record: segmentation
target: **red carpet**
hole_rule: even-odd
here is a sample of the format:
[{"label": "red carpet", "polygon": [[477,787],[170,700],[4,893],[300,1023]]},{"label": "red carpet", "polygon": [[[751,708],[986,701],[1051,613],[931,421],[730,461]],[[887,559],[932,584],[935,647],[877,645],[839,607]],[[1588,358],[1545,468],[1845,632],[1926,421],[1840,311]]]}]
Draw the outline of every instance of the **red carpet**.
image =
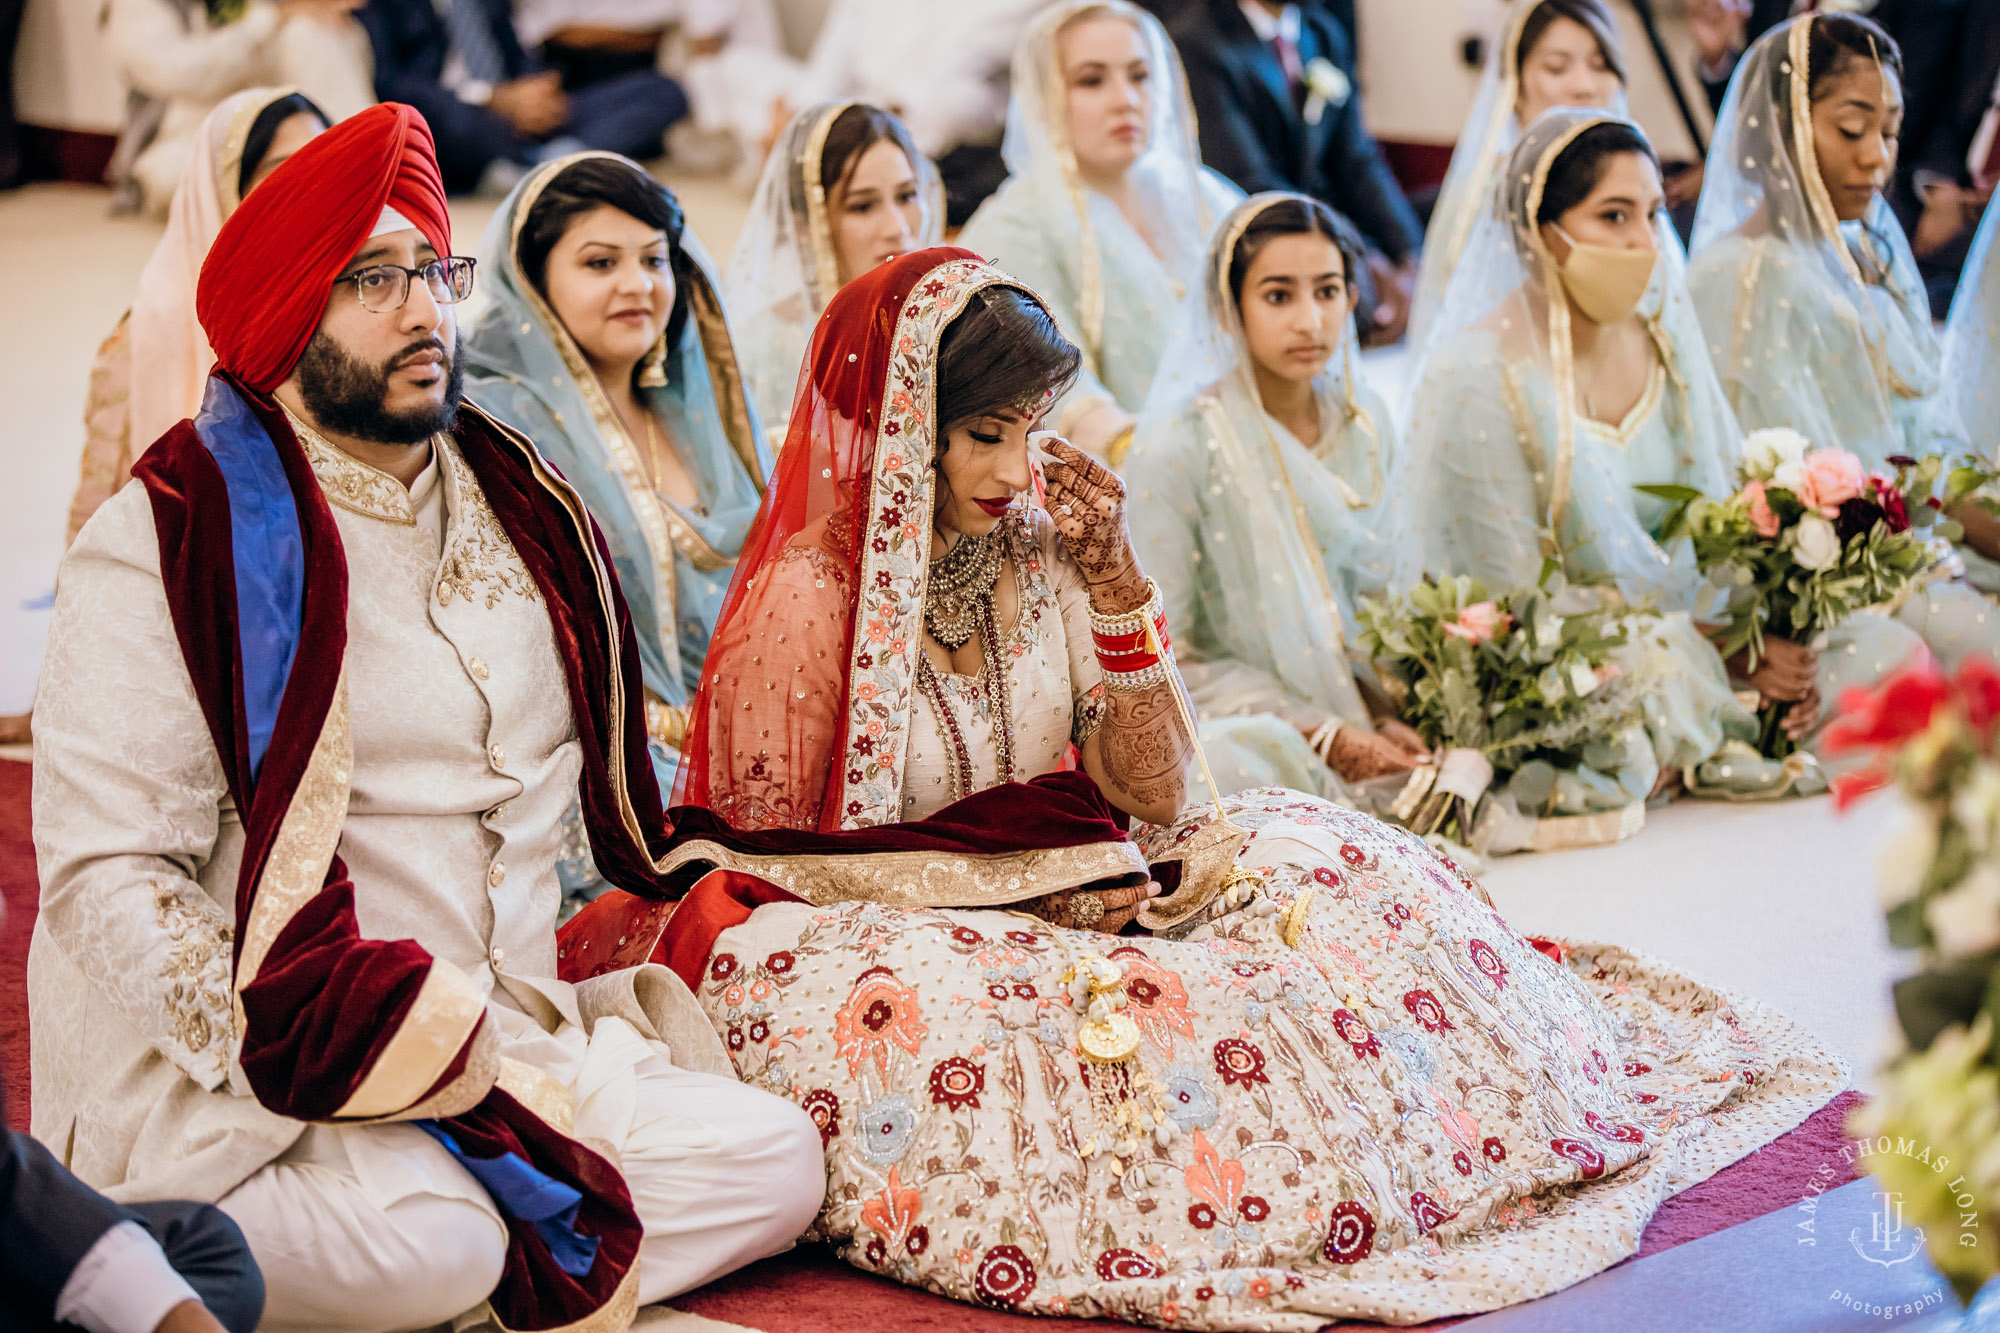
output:
[{"label": "red carpet", "polygon": [[30,831],[30,764],[0,760],[0,919],[0,987],[0,1084],[5,1084],[8,1128],[26,1130],[30,1107],[28,1027],[25,987],[27,953],[38,904],[38,883]]},{"label": "red carpet", "polygon": [[[672,1302],[679,1309],[770,1333],[1018,1333],[1032,1325],[1045,1331],[1126,1329],[1131,1326],[1107,1321],[1049,1321],[971,1307],[856,1271],[821,1246],[808,1246],[754,1266]],[[1806,1193],[1812,1174],[1828,1161],[1839,1166],[1844,1116],[1860,1095],[1850,1092],[1841,1096],[1792,1133],[1666,1203],[1645,1234],[1641,1255],[1672,1247],[1797,1202]],[[25,1129],[29,1108],[28,1025],[25,994],[26,956],[36,910],[38,886],[30,834],[30,765],[0,760],[0,895],[8,913],[0,929],[0,1073],[8,1092],[8,1117],[14,1128]],[[1819,1182],[1828,1189],[1853,1178],[1844,1166],[1840,1178]],[[1355,1330],[1377,1326],[1349,1323],[1338,1327]]]}]

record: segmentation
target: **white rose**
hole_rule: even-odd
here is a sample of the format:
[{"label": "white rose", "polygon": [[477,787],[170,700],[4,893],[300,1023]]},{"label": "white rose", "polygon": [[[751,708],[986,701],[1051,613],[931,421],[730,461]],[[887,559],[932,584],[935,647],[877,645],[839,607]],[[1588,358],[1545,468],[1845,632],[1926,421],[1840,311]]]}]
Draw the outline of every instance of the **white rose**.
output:
[{"label": "white rose", "polygon": [[1932,900],[1925,909],[1925,916],[1940,950],[1946,955],[1961,956],[1976,954],[2000,945],[2000,869],[1990,862],[1982,861],[1954,888]]},{"label": "white rose", "polygon": [[1841,543],[1833,524],[1818,513],[1809,513],[1801,518],[1795,529],[1794,560],[1803,568],[1814,571],[1824,571],[1838,563],[1841,553]]},{"label": "white rose", "polygon": [[1884,839],[1878,862],[1877,884],[1880,903],[1886,913],[1916,897],[1936,855],[1939,841],[1939,821],[1932,812],[1906,799],[1897,798],[1902,811]]},{"label": "white rose", "polygon": [[1591,694],[1600,684],[1597,674],[1586,664],[1580,661],[1571,663],[1570,674],[1571,686],[1577,698],[1584,698]]},{"label": "white rose", "polygon": [[1982,759],[1975,767],[1971,779],[1952,798],[1952,813],[1965,831],[1975,852],[1983,852],[1991,841],[1996,825],[2000,823],[2000,766]]},{"label": "white rose", "polygon": [[1803,480],[1804,470],[1802,460],[1786,460],[1778,464],[1769,476],[1769,481],[1772,486],[1788,490],[1796,494]]},{"label": "white rose", "polygon": [[1744,475],[1754,479],[1774,479],[1777,469],[1784,464],[1801,462],[1810,448],[1810,442],[1798,432],[1789,428],[1765,428],[1750,433],[1742,440]]}]

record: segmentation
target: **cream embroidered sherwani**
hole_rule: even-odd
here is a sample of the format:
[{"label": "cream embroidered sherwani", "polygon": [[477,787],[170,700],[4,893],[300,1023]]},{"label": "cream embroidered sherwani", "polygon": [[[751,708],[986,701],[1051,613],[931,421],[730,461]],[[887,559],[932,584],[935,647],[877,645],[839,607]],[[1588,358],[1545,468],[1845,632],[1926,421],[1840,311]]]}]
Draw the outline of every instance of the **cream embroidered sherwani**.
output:
[{"label": "cream embroidered sherwani", "polygon": [[[506,1236],[490,1198],[437,1142],[412,1125],[315,1127],[265,1111],[236,1067],[229,941],[242,834],[168,615],[149,498],[134,484],[104,504],[64,560],[36,715],[35,835],[43,898],[30,956],[35,1131],[80,1177],[117,1198],[185,1197],[219,1202],[244,1228],[271,1288],[266,1327],[387,1328],[433,1324],[479,1305],[498,1277]],[[818,1132],[793,1104],[736,1083],[711,1029],[678,980],[659,968],[637,969],[574,987],[555,979],[560,817],[576,794],[582,763],[550,620],[540,594],[449,438],[438,437],[429,466],[409,490],[294,424],[337,520],[349,573],[346,664],[355,764],[338,850],[352,873],[360,929],[370,938],[412,938],[482,986],[503,1054],[548,1076],[530,1091],[622,1167],[643,1225],[640,1299],[654,1301],[786,1245],[813,1218],[824,1186]]]}]

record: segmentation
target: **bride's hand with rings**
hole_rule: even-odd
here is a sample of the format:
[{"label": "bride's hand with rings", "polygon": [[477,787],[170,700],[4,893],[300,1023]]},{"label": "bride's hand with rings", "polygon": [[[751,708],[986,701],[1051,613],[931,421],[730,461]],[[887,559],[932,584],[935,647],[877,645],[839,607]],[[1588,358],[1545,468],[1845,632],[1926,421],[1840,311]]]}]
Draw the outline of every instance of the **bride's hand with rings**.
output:
[{"label": "bride's hand with rings", "polygon": [[1081,572],[1094,603],[1105,613],[1122,613],[1143,604],[1146,595],[1144,579],[1133,554],[1125,515],[1126,499],[1124,483],[1109,467],[1058,437],[1046,434],[1038,439],[1048,459],[1042,468],[1048,492],[1044,503],[1065,548]]},{"label": "bride's hand with rings", "polygon": [[1161,887],[1157,882],[1149,881],[1143,884],[1098,890],[1083,888],[1058,891],[1019,903],[1018,909],[1058,927],[1114,934],[1133,921],[1146,902],[1160,894]]}]

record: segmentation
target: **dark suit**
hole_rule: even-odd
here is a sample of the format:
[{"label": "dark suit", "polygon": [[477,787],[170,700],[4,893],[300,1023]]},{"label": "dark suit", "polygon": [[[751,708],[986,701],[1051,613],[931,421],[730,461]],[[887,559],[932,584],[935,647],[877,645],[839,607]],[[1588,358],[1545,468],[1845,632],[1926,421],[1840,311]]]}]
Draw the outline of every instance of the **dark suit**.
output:
[{"label": "dark suit", "polygon": [[[1746,21],[1745,40],[1747,45],[1755,42],[1759,37],[1791,16],[1794,0],[1753,0],[1751,11]],[[1712,80],[1697,70],[1712,111],[1719,111],[1735,68],[1740,62],[1740,55],[1726,61],[1727,67],[1718,79]]]},{"label": "dark suit", "polygon": [[[1357,85],[1341,105],[1328,105],[1316,126],[1306,123],[1301,104],[1290,91],[1275,52],[1261,40],[1234,0],[1192,0],[1171,29],[1184,64],[1198,121],[1204,162],[1249,192],[1284,188],[1317,197],[1347,215],[1373,247],[1399,263],[1417,249],[1423,236],[1419,221],[1363,121]],[[1301,6],[1300,64],[1323,57],[1347,72],[1353,86],[1354,54],[1349,35],[1330,11],[1309,2]]]},{"label": "dark suit", "polygon": [[[54,1330],[53,1313],[59,1295],[80,1262],[104,1234],[120,1222],[135,1221],[160,1244],[169,1262],[230,1333],[254,1333],[264,1305],[264,1282],[242,1234],[233,1221],[213,1205],[178,1202],[116,1204],[78,1181],[36,1139],[0,1128],[0,1332]],[[0,1126],[5,1124],[4,1103],[0,1101]]]},{"label": "dark suit", "polygon": [[[541,144],[518,133],[508,121],[487,107],[465,102],[441,83],[450,52],[449,32],[433,0],[370,0],[356,15],[369,36],[374,55],[376,95],[383,100],[407,103],[422,112],[433,133],[446,188],[457,193],[475,187],[491,162],[502,159],[525,164],[536,160]],[[577,140],[585,147],[603,149],[642,159],[659,156],[666,128],[686,114],[688,102],[678,83],[647,68],[568,90],[570,119],[556,134]],[[504,78],[515,79],[541,71],[539,58],[522,48],[512,25],[510,0],[482,0],[489,28],[504,63]]]},{"label": "dark suit", "polygon": [[[2000,76],[2000,5],[1990,0],[1883,0],[1874,15],[1898,42],[1904,56],[1906,109],[1896,179],[1888,198],[1907,231],[1913,232],[1924,208],[1915,183],[1919,172],[1971,187],[1967,158]],[[1937,318],[1946,315],[1975,228],[1969,224],[1954,241],[1919,261]]]}]

